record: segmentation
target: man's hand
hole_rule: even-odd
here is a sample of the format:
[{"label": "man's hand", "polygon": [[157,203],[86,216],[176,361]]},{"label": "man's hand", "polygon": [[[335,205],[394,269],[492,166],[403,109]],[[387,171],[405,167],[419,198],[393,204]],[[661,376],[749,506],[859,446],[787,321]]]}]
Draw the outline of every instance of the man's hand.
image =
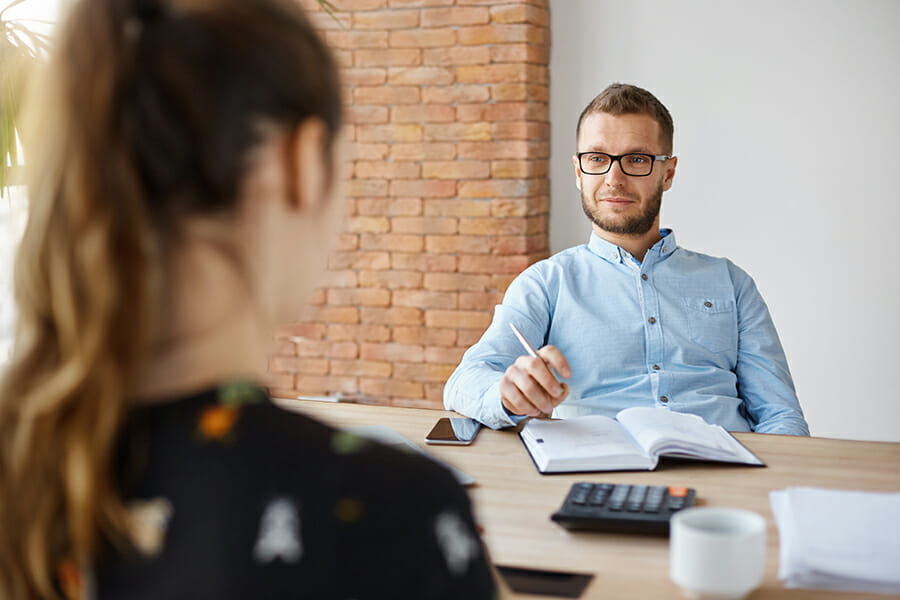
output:
[{"label": "man's hand", "polygon": [[565,399],[568,393],[568,385],[558,382],[549,368],[553,367],[564,378],[571,377],[571,370],[565,357],[556,347],[548,345],[537,351],[540,358],[524,355],[519,357],[506,371],[500,381],[499,387],[504,407],[514,415],[538,416],[542,414],[551,415],[553,408]]}]

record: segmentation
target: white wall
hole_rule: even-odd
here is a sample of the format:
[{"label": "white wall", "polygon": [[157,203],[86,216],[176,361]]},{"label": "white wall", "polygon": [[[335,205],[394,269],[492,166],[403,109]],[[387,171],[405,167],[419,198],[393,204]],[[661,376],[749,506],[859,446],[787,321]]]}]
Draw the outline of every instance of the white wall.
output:
[{"label": "white wall", "polygon": [[551,59],[552,189],[550,241],[553,252],[586,241],[590,230],[573,183],[571,160],[577,115],[596,93],[614,80],[637,84],[654,92],[673,114],[678,167],[674,187],[663,198],[662,224],[675,229],[680,246],[732,259],[754,277],[770,308],[784,344],[800,398],[814,436],[900,441],[900,397],[894,383],[900,368],[900,263],[900,176],[900,3],[895,0],[756,0],[747,3],[728,0],[551,0],[553,46]]}]

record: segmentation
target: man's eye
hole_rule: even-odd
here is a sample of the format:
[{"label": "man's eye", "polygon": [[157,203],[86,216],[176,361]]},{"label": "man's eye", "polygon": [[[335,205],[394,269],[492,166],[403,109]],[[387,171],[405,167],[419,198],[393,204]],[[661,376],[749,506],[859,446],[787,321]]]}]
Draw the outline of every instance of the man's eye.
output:
[{"label": "man's eye", "polygon": [[645,165],[648,161],[647,157],[639,155],[632,155],[627,157],[626,161],[627,160],[629,164],[637,166]]}]

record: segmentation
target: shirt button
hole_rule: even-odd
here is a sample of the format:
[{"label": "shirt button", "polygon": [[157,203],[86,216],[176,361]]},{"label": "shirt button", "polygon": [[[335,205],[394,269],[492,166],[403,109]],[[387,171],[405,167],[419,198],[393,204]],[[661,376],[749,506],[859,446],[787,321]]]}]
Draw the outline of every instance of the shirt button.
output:
[{"label": "shirt button", "polygon": [[650,324],[654,324],[656,321],[656,319],[655,318],[651,316],[648,320]]},{"label": "shirt button", "polygon": [[667,403],[668,401],[668,400],[667,396],[661,396],[660,400],[662,401],[660,402]]},{"label": "shirt button", "polygon": [[712,307],[712,303],[709,301],[705,301],[704,304],[704,306],[708,308]]},{"label": "shirt button", "polygon": [[661,367],[657,364],[654,364],[652,367],[653,370],[659,370],[660,368]]},{"label": "shirt button", "polygon": [[645,281],[649,278],[648,277],[646,274],[642,274],[641,276],[642,280],[646,280]]}]

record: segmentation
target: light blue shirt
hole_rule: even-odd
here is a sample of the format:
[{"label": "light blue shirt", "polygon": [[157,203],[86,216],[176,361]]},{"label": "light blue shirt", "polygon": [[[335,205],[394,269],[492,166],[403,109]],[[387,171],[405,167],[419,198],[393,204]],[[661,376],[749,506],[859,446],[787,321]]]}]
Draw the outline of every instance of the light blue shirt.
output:
[{"label": "light blue shirt", "polygon": [[588,244],[567,249],[526,269],[511,283],[486,332],[466,353],[444,388],[444,407],[476,419],[494,429],[513,425],[520,419],[509,414],[502,405],[498,384],[504,372],[524,351],[508,325],[513,322],[535,348],[550,344],[560,349],[570,364],[569,397],[553,411],[555,417],[565,418],[596,413],[613,416],[622,409],[634,406],[656,406],[680,412],[692,413],[732,431],[809,435],[780,341],[766,305],[749,275],[726,259],[707,256],[678,247],[671,230],[661,230],[662,239],[649,250],[641,263],[623,249],[592,234]]}]

